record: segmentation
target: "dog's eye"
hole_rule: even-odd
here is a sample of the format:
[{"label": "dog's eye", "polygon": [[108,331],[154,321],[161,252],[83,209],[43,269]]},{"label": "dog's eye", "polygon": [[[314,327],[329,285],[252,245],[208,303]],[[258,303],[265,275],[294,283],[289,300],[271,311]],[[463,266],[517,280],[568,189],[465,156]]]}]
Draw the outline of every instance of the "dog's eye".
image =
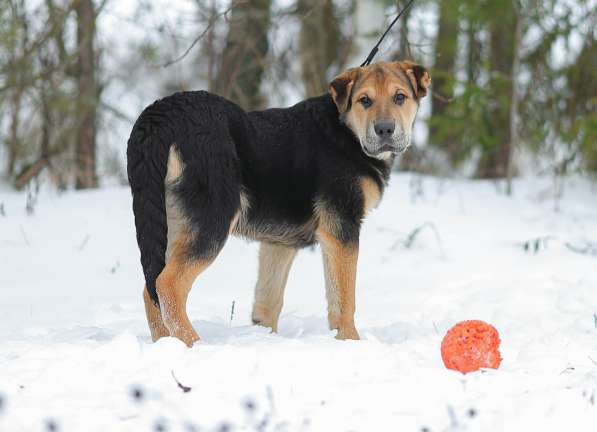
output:
[{"label": "dog's eye", "polygon": [[400,93],[396,93],[394,97],[394,102],[399,105],[403,104],[406,99],[406,97],[404,94]]},{"label": "dog's eye", "polygon": [[359,101],[363,106],[365,108],[369,108],[372,104],[373,102],[366,94],[359,99]]}]

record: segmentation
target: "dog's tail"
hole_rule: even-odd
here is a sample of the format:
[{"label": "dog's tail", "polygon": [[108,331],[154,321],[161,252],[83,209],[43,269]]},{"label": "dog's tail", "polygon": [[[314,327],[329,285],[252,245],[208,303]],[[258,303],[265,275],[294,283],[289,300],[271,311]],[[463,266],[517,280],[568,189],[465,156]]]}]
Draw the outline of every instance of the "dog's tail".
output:
[{"label": "dog's tail", "polygon": [[128,141],[127,150],[127,170],[129,183],[131,187],[138,245],[141,253],[141,262],[149,295],[154,302],[159,305],[158,295],[156,289],[156,280],[165,265],[165,257],[167,245],[167,225],[165,195],[165,179],[167,172],[167,163],[169,147],[174,142],[171,136],[171,129],[158,127],[160,118],[155,111],[155,104],[146,109],[141,115],[135,124]]}]

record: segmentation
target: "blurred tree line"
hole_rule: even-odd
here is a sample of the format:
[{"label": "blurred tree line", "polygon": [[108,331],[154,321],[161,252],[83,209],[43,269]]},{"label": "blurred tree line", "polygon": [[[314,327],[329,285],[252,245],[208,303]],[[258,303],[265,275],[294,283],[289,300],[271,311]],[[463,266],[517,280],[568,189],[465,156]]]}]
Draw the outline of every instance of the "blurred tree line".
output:
[{"label": "blurred tree line", "polygon": [[575,167],[595,172],[597,168],[597,48],[595,44],[596,12],[594,3],[588,0],[563,3],[556,0],[514,0],[510,1],[444,0],[439,2],[438,26],[432,71],[436,95],[442,96],[433,99],[429,144],[442,150],[453,167],[473,158],[476,162],[474,174],[482,178],[500,178],[515,174],[516,154],[529,153],[542,155],[552,163],[551,169],[564,173]]},{"label": "blurred tree line", "polygon": [[[180,0],[188,9],[179,16],[191,24],[185,35],[167,26],[152,28],[137,24],[149,37],[129,46],[131,61],[116,66],[118,74],[105,65],[112,51],[102,38],[102,27],[97,24],[117,0],[0,0],[0,175],[20,189],[44,172],[58,187],[96,188],[103,173],[98,171],[98,149],[102,149],[101,132],[109,127],[104,119],[115,114],[130,127],[137,113],[127,114],[105,96],[107,88],[120,80],[125,85],[140,76],[160,78],[160,93],[151,95],[147,102],[177,90],[205,88],[229,98],[248,110],[322,94],[331,78],[345,68],[359,63],[405,0]],[[432,98],[428,98],[429,116],[422,116],[430,132],[401,161],[400,168],[440,174],[459,171],[481,178],[510,178],[520,172],[525,160],[540,161],[546,171],[561,174],[573,171],[597,173],[597,48],[595,44],[596,12],[592,0],[417,0],[392,32],[377,60],[410,58],[430,68],[433,81]],[[152,0],[139,0],[133,21],[140,21],[144,14],[161,14]]]}]

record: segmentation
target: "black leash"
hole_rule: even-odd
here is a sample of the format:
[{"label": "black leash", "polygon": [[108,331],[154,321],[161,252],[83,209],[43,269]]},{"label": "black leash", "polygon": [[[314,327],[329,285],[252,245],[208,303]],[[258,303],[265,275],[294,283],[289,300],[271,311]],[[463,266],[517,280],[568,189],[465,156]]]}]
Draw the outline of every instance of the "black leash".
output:
[{"label": "black leash", "polygon": [[379,46],[385,37],[394,25],[403,14],[411,5],[415,0],[410,0],[406,5],[400,12],[392,22],[371,51],[368,56],[366,60],[361,65],[361,67],[368,66],[372,61],[375,56],[379,50]]}]

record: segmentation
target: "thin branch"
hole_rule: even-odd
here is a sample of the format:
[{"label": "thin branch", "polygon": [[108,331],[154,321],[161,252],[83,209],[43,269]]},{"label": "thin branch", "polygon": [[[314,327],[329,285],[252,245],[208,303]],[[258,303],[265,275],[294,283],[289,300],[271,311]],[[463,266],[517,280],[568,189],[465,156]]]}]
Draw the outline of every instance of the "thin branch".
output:
[{"label": "thin branch", "polygon": [[413,246],[416,239],[420,232],[427,228],[431,229],[433,232],[440,251],[441,256],[445,258],[445,253],[442,242],[441,237],[434,223],[430,222],[425,222],[425,223],[417,227],[410,232],[406,239],[399,239],[394,242],[390,248],[393,252],[401,243],[406,249],[410,249]]},{"label": "thin branch", "polygon": [[23,189],[32,179],[38,176],[41,172],[49,163],[49,157],[44,156],[39,159],[33,163],[25,167],[17,176],[15,182],[15,189],[19,190]]},{"label": "thin branch", "polygon": [[597,244],[592,244],[589,242],[585,242],[587,243],[581,246],[575,245],[574,245],[566,241],[565,246],[572,252],[584,255],[588,255],[597,256]]},{"label": "thin branch", "polygon": [[78,251],[80,252],[84,249],[88,242],[90,238],[90,234],[86,235],[82,242],[77,248]]},{"label": "thin branch", "polygon": [[432,97],[444,103],[450,103],[454,101],[454,97],[447,97],[440,94],[435,90],[432,93]]},{"label": "thin branch", "polygon": [[232,323],[234,318],[235,306],[235,302],[233,299],[231,307],[230,322],[230,327],[232,327]]},{"label": "thin branch", "polygon": [[31,246],[31,245],[27,236],[22,226],[19,227],[19,228],[25,243],[27,246]]},{"label": "thin branch", "polygon": [[175,371],[171,370],[171,374],[177,385],[184,393],[187,393],[191,391],[192,389],[191,387],[187,386],[184,385],[180,383],[174,374],[174,372]]},{"label": "thin branch", "polygon": [[248,0],[237,0],[230,5],[227,9],[222,12],[218,13],[208,24],[204,30],[198,35],[184,52],[179,56],[174,59],[167,62],[159,66],[166,68],[184,59],[201,39],[205,36],[220,18],[227,15],[233,8],[242,3],[244,3]]}]

